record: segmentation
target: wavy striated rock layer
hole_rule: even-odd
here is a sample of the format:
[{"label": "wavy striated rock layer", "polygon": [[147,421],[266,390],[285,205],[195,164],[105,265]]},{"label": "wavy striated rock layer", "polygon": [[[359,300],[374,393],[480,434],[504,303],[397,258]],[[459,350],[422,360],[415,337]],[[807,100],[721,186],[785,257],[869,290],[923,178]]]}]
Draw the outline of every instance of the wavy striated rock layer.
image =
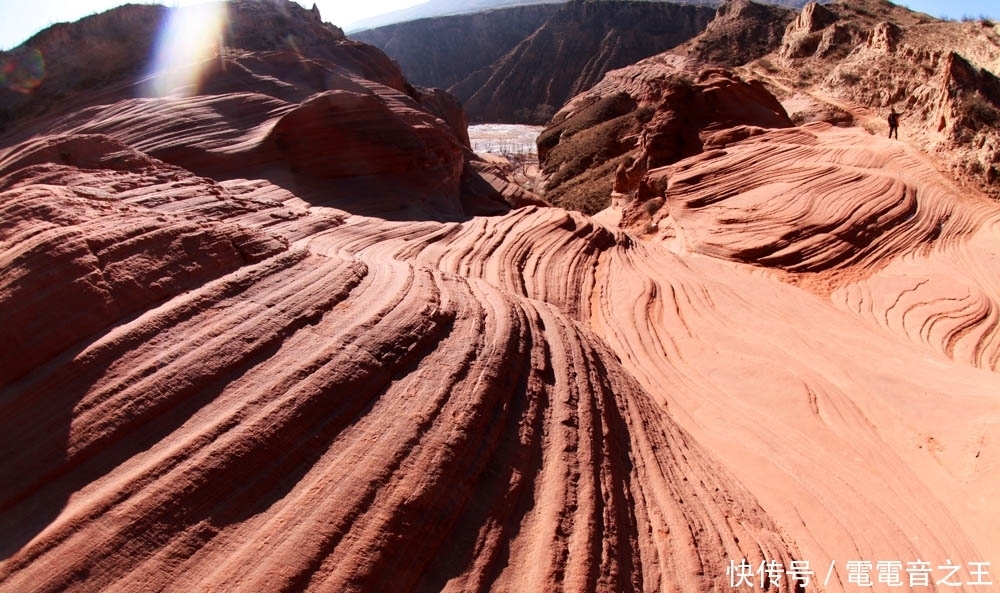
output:
[{"label": "wavy striated rock layer", "polygon": [[[854,221],[853,208],[881,196],[889,203],[917,200],[911,222],[888,218],[880,240],[846,258],[824,241],[805,241],[832,252],[826,272],[760,272],[774,261],[761,257],[753,267],[697,253],[700,222],[677,215],[677,238],[642,242],[560,209],[532,208],[463,222],[387,221],[305,202],[266,180],[210,181],[153,161],[144,172],[37,163],[4,177],[2,245],[4,326],[26,327],[24,345],[9,352],[26,374],[6,383],[0,403],[2,465],[0,590],[515,590],[727,590],[729,560],[810,560],[818,573],[837,563],[826,590],[850,590],[844,563],[852,559],[988,561],[996,555],[997,424],[1000,420],[994,320],[997,207],[958,195],[925,161],[886,141],[866,148],[865,135],[817,126],[751,138],[719,155],[679,162],[676,192],[694,191],[699,175],[724,189],[727,173],[744,180],[726,207],[823,236],[813,218]],[[760,163],[780,162],[807,187],[837,181],[841,193],[792,191],[773,169],[719,166],[748,152]],[[86,294],[92,285],[100,324],[50,323],[76,304],[60,294]],[[979,291],[964,300],[935,287],[957,277]],[[722,233],[713,239],[736,253],[747,234]],[[913,230],[945,215],[949,221],[936,236]],[[914,191],[876,192],[884,177]],[[173,258],[192,263],[214,254],[189,272],[175,271]],[[668,206],[690,210],[698,200],[677,195]],[[42,330],[72,325],[76,333],[50,338]],[[256,236],[252,253],[226,251]],[[878,161],[883,174],[861,174]],[[159,288],[142,280],[156,271]]]},{"label": "wavy striated rock layer", "polygon": [[805,127],[770,132],[752,141],[737,142],[674,165],[652,171],[644,181],[650,194],[657,187],[664,187],[665,207],[653,217],[683,236],[686,245],[703,254],[799,272],[855,267],[869,271],[879,268],[893,256],[912,252],[937,242],[950,243],[970,232],[996,214],[988,202],[966,202],[915,154],[891,149],[891,145],[863,134],[830,129],[829,124],[816,124]]},{"label": "wavy striated rock layer", "polygon": [[[961,566],[959,591],[989,591],[973,583],[975,561],[1000,566],[999,330],[1000,207],[977,194],[961,194],[927,157],[901,143],[824,125],[770,129],[720,117],[697,130],[698,154],[642,173],[644,237],[562,209],[534,206],[478,217],[492,198],[476,193],[500,179],[477,178],[456,132],[461,115],[447,99],[319,59],[288,69],[289,52],[232,52],[200,96],[126,99],[104,94],[86,109],[53,112],[7,133],[0,158],[0,321],[6,337],[0,363],[0,591],[726,591],[730,562],[809,561],[815,574],[806,591],[855,591],[847,561],[918,561]],[[753,86],[712,70],[697,85],[715,105],[731,105]],[[338,153],[309,151],[349,137]],[[760,589],[791,590],[788,575]],[[350,177],[344,162],[371,168]]]},{"label": "wavy striated rock layer", "polygon": [[[782,525],[799,524],[795,539],[806,558],[996,556],[996,514],[990,501],[996,490],[998,465],[990,452],[998,416],[996,358],[999,341],[995,313],[1000,297],[996,275],[998,207],[987,199],[962,195],[920,154],[862,132],[816,125],[768,133],[652,172],[669,180],[663,208],[654,215],[661,244],[672,252],[665,259],[631,255],[626,259],[648,281],[642,286],[625,282],[628,266],[613,260],[593,282],[605,287],[591,305],[613,348],[626,350],[634,362],[623,361],[655,393],[660,393],[696,437],[722,456]],[[633,335],[619,327],[637,323]],[[631,313],[622,310],[621,302],[633,303]],[[754,264],[725,264],[720,258]]]},{"label": "wavy striated rock layer", "polygon": [[[336,238],[351,227],[310,240],[311,248],[390,252],[456,273],[480,277],[511,292],[547,301],[590,326],[619,356],[624,367],[699,441],[722,459],[793,539],[804,557],[824,567],[837,562],[828,591],[847,585],[847,559],[992,558],[998,553],[997,516],[992,500],[998,483],[995,431],[1000,417],[1000,379],[995,375],[997,283],[995,276],[998,208],[988,200],[963,196],[921,156],[860,132],[819,125],[801,129],[775,131],[676,165],[664,212],[692,211],[675,217],[677,233],[662,232],[662,241],[640,242],[626,235],[614,235],[584,217],[555,210],[519,211],[500,219],[476,221],[431,233],[423,250],[412,234],[389,245],[358,228],[354,237]],[[803,271],[784,273],[781,258],[757,257],[753,267],[719,258],[723,253],[760,253],[751,240],[814,256],[797,258]],[[696,218],[709,213],[743,217],[739,224]],[[888,307],[897,325],[878,322]],[[798,230],[789,240],[778,231],[787,225]],[[710,237],[716,249],[704,250],[701,242]],[[757,166],[725,161],[748,158]],[[855,239],[837,239],[831,229]],[[851,235],[858,227],[870,234]]]},{"label": "wavy striated rock layer", "polygon": [[[423,260],[422,251],[472,232],[472,250],[488,248],[492,224],[392,223],[309,208],[292,226],[304,237],[292,244],[273,239],[252,253],[181,272],[157,252],[196,264],[209,230],[226,246],[246,243],[244,224],[282,235],[281,226],[257,222],[263,213],[280,217],[281,203],[241,200],[229,189],[190,177],[187,194],[153,176],[136,179],[131,192],[110,194],[128,174],[38,164],[4,191],[3,267],[19,272],[3,289],[4,316],[29,337],[11,351],[16,368],[34,368],[4,388],[1,519],[4,541],[0,586],[4,590],[352,590],[550,590],[663,590],[682,583],[701,589],[722,588],[728,558],[791,560],[795,548],[746,491],[651,399],[594,332],[553,305],[501,289],[484,274],[455,274]],[[590,228],[590,237],[567,235],[568,247],[613,244],[608,232]],[[94,287],[97,316],[77,302],[81,285]],[[499,224],[543,222],[551,216],[541,209]],[[60,342],[38,331],[51,327],[77,330]],[[495,261],[473,251],[472,260],[508,267],[502,246]],[[51,231],[41,221],[58,208],[68,212]],[[152,272],[165,276],[159,290],[142,281]],[[88,315],[91,326],[51,314]],[[186,234],[170,222],[202,221]],[[120,293],[136,284],[130,310]],[[188,283],[176,288],[165,280],[173,275]],[[408,244],[418,249],[407,256],[397,251]]]}]

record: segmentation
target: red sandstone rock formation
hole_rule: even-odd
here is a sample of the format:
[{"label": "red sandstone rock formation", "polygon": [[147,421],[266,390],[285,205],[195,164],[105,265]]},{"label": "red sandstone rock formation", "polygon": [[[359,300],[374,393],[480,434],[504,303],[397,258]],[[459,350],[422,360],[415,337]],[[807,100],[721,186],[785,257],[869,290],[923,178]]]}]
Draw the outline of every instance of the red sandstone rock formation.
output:
[{"label": "red sandstone rock formation", "polygon": [[[682,582],[701,589],[723,588],[729,558],[790,562],[797,552],[752,497],[655,402],[581,318],[577,293],[511,291],[520,271],[504,262],[530,234],[597,257],[618,242],[611,233],[578,217],[532,209],[502,220],[478,219],[471,223],[391,222],[313,206],[263,179],[213,182],[129,150],[106,137],[75,136],[5,161],[0,236],[5,273],[0,313],[19,332],[6,356],[0,426],[5,454],[2,465],[0,590],[238,589],[243,590],[435,590],[448,588],[600,590],[663,589]],[[461,262],[463,243],[475,272],[460,275]],[[578,277],[583,270],[558,264],[551,272]],[[525,264],[537,269],[540,244]],[[403,255],[409,236],[420,249]]]},{"label": "red sandstone rock formation", "polygon": [[[0,366],[0,591],[727,591],[730,563],[809,561],[814,574],[806,591],[856,591],[846,565],[851,560],[930,561],[937,580],[946,561],[961,566],[955,591],[983,592],[971,570],[1000,555],[999,444],[1000,282],[997,277],[1000,206],[939,173],[933,160],[903,143],[824,125],[768,130],[728,125],[703,131],[704,151],[645,175],[656,231],[644,237],[559,208],[526,207],[490,217],[461,217],[446,193],[428,193],[421,171],[330,178],[319,156],[292,175],[298,130],[323,138],[360,123],[358,118],[323,128],[330,98],[358,98],[379,116],[370,129],[441,146],[461,146],[448,127],[402,90],[307,61],[296,76],[332,72],[335,85],[303,104],[269,94],[274,87],[303,93],[259,74],[272,57],[255,53],[216,81],[218,93],[171,99],[118,99],[19,123],[0,148],[0,320],[6,336]],[[715,71],[697,83],[724,94],[747,84]],[[607,101],[607,110],[630,108],[631,95]],[[789,575],[770,587],[790,591]]]},{"label": "red sandstone rock formation", "polygon": [[[859,132],[814,128],[759,137],[679,163],[668,208],[679,232],[665,243],[643,243],[561,210],[534,209],[461,223],[388,221],[310,205],[264,180],[209,181],[131,153],[106,156],[103,167],[50,163],[17,167],[3,178],[3,318],[37,331],[11,351],[23,374],[3,386],[4,490],[0,516],[7,537],[0,567],[0,590],[65,590],[217,587],[247,590],[442,589],[451,586],[497,589],[725,589],[730,558],[793,560],[942,557],[976,561],[996,552],[995,510],[980,493],[997,483],[989,426],[1000,418],[996,391],[995,277],[982,273],[1000,218],[995,204],[957,194],[927,163],[886,140],[871,148]],[[827,275],[766,276],[712,256],[745,252],[758,265],[796,269],[749,241],[810,254],[800,262]],[[875,196],[871,212],[915,209],[918,216],[889,218],[858,211]],[[829,229],[869,229],[870,246],[846,234],[835,242]],[[83,326],[85,296],[109,313]],[[248,236],[262,237],[250,257],[228,250]],[[840,573],[826,590],[850,589]],[[723,210],[727,220],[705,224]]]},{"label": "red sandstone rock formation", "polygon": [[[780,103],[757,80],[745,80],[724,69],[706,69],[696,73],[685,69],[695,67],[688,59],[672,55],[663,55],[642,61],[632,66],[611,72],[591,90],[576,97],[561,109],[538,139],[539,159],[546,177],[546,198],[554,204],[594,213],[607,206],[612,192],[633,196],[640,186],[639,181],[647,171],[699,153],[707,147],[724,144],[770,128],[792,126]],[[638,197],[643,201],[649,197],[644,194]]]}]

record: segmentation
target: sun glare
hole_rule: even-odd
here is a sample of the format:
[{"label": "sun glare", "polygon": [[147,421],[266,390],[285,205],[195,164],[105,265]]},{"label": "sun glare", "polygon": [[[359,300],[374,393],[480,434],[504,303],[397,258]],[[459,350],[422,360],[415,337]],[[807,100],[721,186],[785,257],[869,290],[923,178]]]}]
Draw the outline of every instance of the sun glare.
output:
[{"label": "sun glare", "polygon": [[222,44],[222,32],[228,17],[224,1],[172,8],[158,38],[147,85],[147,93],[154,96],[178,95],[187,96],[197,93],[203,72],[213,58],[217,57]]}]

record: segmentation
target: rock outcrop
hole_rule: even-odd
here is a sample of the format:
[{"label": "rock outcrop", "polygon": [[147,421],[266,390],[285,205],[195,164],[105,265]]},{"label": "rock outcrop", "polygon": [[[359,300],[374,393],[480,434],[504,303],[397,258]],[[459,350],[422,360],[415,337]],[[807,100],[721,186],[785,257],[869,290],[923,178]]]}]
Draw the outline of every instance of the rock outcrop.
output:
[{"label": "rock outcrop", "polygon": [[[402,97],[396,97],[398,103],[394,104],[383,94],[334,90],[318,94],[283,116],[275,123],[268,137],[283,155],[292,171],[316,177],[335,179],[381,175],[400,175],[412,179],[416,188],[428,184],[427,191],[439,185],[445,193],[457,196],[459,181],[463,166],[462,147],[444,122],[432,114],[415,109],[413,104],[406,105]],[[323,147],[344,147],[348,150],[332,151]]]},{"label": "rock outcrop", "polygon": [[643,60],[636,65],[611,72],[593,89],[576,97],[563,108],[538,138],[539,157],[545,176],[545,196],[553,204],[593,213],[608,207],[613,195],[644,200],[650,196],[637,194],[643,175],[650,170],[702,152],[707,147],[718,146],[760,133],[765,129],[792,125],[781,104],[756,80],[745,81],[726,69],[707,69],[693,75],[682,68],[691,63],[675,56]]},{"label": "rock outcrop", "polygon": [[936,131],[945,138],[939,142],[939,148],[943,153],[949,146],[958,148],[958,158],[951,159],[958,169],[986,186],[993,196],[1000,196],[1000,189],[996,188],[1000,175],[1000,79],[990,71],[975,67],[959,54],[950,51],[944,59],[941,82],[934,112],[932,103],[930,113],[938,122]]},{"label": "rock outcrop", "polygon": [[704,32],[673,49],[671,53],[685,56],[701,64],[729,67],[739,66],[769,54],[780,47],[785,36],[785,28],[795,17],[795,12],[788,8],[745,0],[730,0],[721,6]]}]

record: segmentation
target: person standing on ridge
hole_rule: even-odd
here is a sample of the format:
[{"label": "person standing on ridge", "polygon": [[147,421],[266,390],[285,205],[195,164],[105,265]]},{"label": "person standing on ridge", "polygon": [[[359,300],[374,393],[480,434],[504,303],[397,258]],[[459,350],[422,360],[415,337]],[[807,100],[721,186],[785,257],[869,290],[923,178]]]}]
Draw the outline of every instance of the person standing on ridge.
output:
[{"label": "person standing on ridge", "polygon": [[891,108],[888,118],[889,132],[888,137],[892,138],[895,133],[896,140],[898,138],[898,128],[899,118],[901,114],[897,113],[894,108]]}]

